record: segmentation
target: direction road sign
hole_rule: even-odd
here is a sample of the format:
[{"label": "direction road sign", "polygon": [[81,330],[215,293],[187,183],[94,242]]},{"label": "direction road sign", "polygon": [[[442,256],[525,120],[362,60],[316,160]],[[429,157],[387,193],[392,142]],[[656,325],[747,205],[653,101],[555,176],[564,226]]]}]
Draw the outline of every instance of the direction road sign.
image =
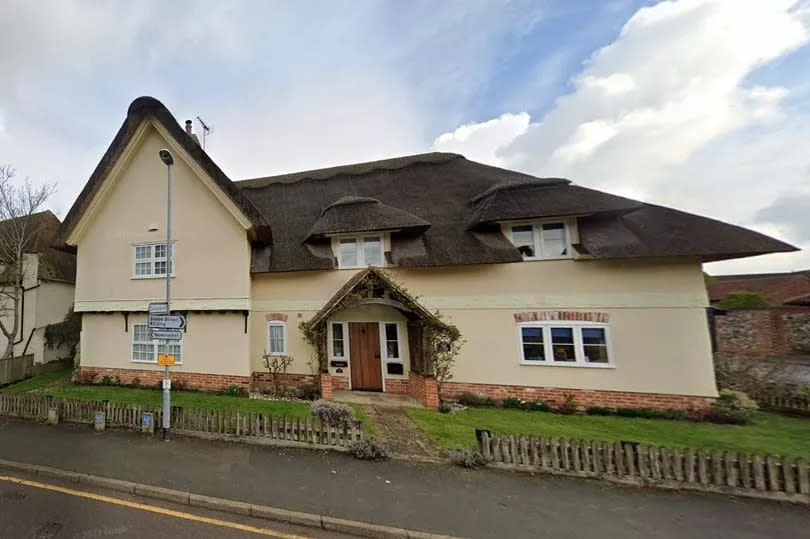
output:
[{"label": "direction road sign", "polygon": [[186,325],[186,318],[182,315],[152,315],[150,314],[148,318],[148,327],[151,329],[183,329]]},{"label": "direction road sign", "polygon": [[154,303],[149,303],[148,308],[148,313],[151,315],[168,315],[169,313],[168,304],[164,302],[152,302]]},{"label": "direction road sign", "polygon": [[182,340],[182,330],[156,330],[154,329],[149,331],[151,340]]}]

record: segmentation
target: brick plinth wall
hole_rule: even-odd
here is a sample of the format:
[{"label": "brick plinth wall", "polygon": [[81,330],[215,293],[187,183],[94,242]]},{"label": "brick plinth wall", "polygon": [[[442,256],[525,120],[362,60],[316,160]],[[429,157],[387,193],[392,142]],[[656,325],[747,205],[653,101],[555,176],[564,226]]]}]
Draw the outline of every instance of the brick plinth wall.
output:
[{"label": "brick plinth wall", "polygon": [[[289,388],[319,387],[319,375],[295,374],[279,374],[280,383]],[[253,372],[251,377],[253,390],[270,390],[274,388],[273,381],[273,376],[267,372]]]},{"label": "brick plinth wall", "polygon": [[409,376],[408,385],[408,391],[409,395],[420,402],[428,408],[437,409],[439,404],[438,392],[435,378],[425,376],[421,374],[411,371]]},{"label": "brick plinth wall", "polygon": [[332,385],[333,391],[349,391],[349,378],[341,376],[336,376],[332,375]]},{"label": "brick plinth wall", "polygon": [[[80,367],[79,378],[83,383],[100,383],[106,375],[114,384],[117,378],[122,386],[132,384],[134,379],[138,378],[138,385],[146,387],[156,387],[164,377],[163,371],[153,370],[104,368],[96,367]],[[251,377],[247,376],[241,376],[182,372],[172,371],[171,378],[174,385],[181,385],[185,388],[207,391],[220,391],[232,386],[240,387],[246,391],[250,389]]]},{"label": "brick plinth wall", "polygon": [[393,378],[385,378],[385,392],[395,394],[409,394],[409,379]]},{"label": "brick plinth wall", "polygon": [[333,380],[331,375],[327,373],[322,373],[320,376],[321,399],[326,400],[333,400]]},{"label": "brick plinth wall", "polygon": [[465,392],[486,396],[496,400],[501,400],[508,397],[519,398],[528,401],[545,401],[554,406],[562,404],[566,394],[572,393],[578,406],[582,408],[597,406],[616,408],[649,408],[662,410],[671,408],[697,410],[703,410],[709,407],[715,399],[706,397],[664,394],[572,389],[535,387],[447,382],[443,388],[443,397],[450,400],[455,399]]}]

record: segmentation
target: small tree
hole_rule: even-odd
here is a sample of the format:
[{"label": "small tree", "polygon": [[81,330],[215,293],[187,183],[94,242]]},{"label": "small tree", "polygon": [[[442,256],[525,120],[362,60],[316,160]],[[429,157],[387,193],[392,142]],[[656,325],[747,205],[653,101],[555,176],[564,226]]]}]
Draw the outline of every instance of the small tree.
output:
[{"label": "small tree", "polygon": [[444,401],[443,394],[443,388],[445,383],[453,379],[453,375],[452,370],[458,356],[461,348],[466,341],[461,339],[461,334],[455,326],[445,326],[440,328],[436,327],[431,328],[429,334],[432,353],[433,368],[440,404]]},{"label": "small tree", "polygon": [[0,261],[0,332],[8,340],[2,358],[7,358],[13,356],[14,344],[19,332],[20,313],[24,282],[31,268],[26,255],[33,253],[41,230],[41,225],[30,217],[40,211],[56,189],[56,184],[44,184],[35,188],[27,178],[20,184],[14,184],[15,169],[9,165],[0,166],[0,222]]},{"label": "small tree", "polygon": [[63,347],[67,347],[68,351],[68,358],[75,360],[80,337],[82,318],[81,313],[77,313],[71,308],[65,317],[63,321],[46,325],[44,334],[46,345],[51,349]]},{"label": "small tree", "polygon": [[277,396],[281,396],[286,395],[287,389],[282,376],[286,375],[288,367],[293,363],[294,358],[286,355],[277,355],[263,354],[264,365],[271,375],[273,380],[274,391]]}]

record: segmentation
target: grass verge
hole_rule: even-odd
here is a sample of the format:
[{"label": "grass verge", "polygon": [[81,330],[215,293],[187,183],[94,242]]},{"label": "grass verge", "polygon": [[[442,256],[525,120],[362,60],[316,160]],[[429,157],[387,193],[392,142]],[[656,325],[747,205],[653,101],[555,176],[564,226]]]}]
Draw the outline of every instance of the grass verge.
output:
[{"label": "grass verge", "polygon": [[0,389],[0,392],[16,394],[17,393],[36,392],[46,387],[51,386],[68,383],[72,373],[72,369],[67,369],[46,373],[32,377],[10,385]]},{"label": "grass verge", "polygon": [[810,420],[760,412],[754,424],[742,426],[667,420],[595,416],[567,416],[549,413],[490,408],[469,409],[453,414],[442,414],[434,410],[407,408],[405,413],[439,446],[446,449],[472,447],[475,443],[475,428],[487,428],[498,434],[522,434],[608,441],[630,440],[659,446],[737,451],[749,453],[807,457],[810,453]]}]

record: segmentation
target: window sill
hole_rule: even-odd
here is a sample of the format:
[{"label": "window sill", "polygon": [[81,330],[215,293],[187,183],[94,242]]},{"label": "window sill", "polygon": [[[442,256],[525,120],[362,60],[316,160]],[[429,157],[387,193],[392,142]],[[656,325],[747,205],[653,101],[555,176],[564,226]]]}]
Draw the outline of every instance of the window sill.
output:
[{"label": "window sill", "polygon": [[370,267],[383,268],[388,267],[392,267],[392,265],[384,264],[386,265],[376,265],[354,266],[338,266],[334,269],[343,270],[348,270],[365,269]]},{"label": "window sill", "polygon": [[575,258],[572,256],[562,256],[560,257],[524,257],[522,261],[532,262],[539,261],[562,260],[572,260]]},{"label": "window sill", "polygon": [[[156,279],[160,279],[165,280],[167,276],[163,275],[145,275],[143,276],[131,276],[132,281],[133,280],[141,280]],[[176,276],[177,275],[173,274],[169,276],[172,278],[175,278]]]},{"label": "window sill", "polygon": [[285,356],[288,354],[285,352],[278,352],[272,353],[266,352],[265,355],[273,357],[278,357]]},{"label": "window sill", "polygon": [[537,361],[520,361],[519,365],[531,366],[554,367],[559,367],[595,369],[614,369],[616,368],[615,364],[609,363],[593,363],[571,362],[559,362]]}]

